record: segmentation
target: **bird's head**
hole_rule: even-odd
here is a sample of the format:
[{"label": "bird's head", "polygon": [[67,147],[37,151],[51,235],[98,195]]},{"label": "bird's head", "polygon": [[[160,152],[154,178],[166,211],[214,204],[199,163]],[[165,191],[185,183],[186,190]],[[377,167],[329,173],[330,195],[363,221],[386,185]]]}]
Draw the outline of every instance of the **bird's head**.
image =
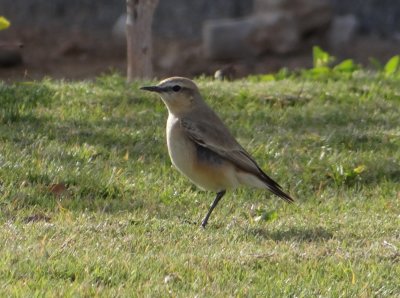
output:
[{"label": "bird's head", "polygon": [[170,112],[175,114],[190,111],[197,104],[201,103],[202,101],[199,91],[195,83],[189,79],[181,77],[172,77],[164,80],[154,86],[148,86],[142,87],[139,89],[158,93]]}]

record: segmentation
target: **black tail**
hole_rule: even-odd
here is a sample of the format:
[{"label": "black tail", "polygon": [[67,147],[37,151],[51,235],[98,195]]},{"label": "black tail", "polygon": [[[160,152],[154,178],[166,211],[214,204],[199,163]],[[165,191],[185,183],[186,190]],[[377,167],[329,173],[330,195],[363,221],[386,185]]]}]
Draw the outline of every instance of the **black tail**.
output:
[{"label": "black tail", "polygon": [[287,202],[288,203],[293,203],[294,201],[294,199],[289,195],[283,191],[281,186],[275,181],[266,174],[258,167],[259,171],[260,171],[259,178],[265,183],[267,187],[271,192]]}]

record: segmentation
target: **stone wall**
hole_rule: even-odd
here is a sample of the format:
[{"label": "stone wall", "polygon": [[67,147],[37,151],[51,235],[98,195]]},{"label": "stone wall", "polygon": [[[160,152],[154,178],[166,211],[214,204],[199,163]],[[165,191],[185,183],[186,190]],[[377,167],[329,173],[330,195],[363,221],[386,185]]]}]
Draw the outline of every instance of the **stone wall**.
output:
[{"label": "stone wall", "polygon": [[[55,28],[54,27],[74,30],[91,31],[102,33],[110,32],[117,19],[126,11],[125,0],[0,0],[0,14],[10,19],[13,27]],[[252,0],[160,0],[156,12],[154,25],[155,33],[166,38],[200,39],[203,20],[211,19],[241,17],[252,12]]]},{"label": "stone wall", "polygon": [[385,36],[389,36],[395,33],[400,34],[400,1],[396,0],[352,0],[348,1],[340,0],[330,0],[333,4],[336,14],[342,15],[345,14],[355,14],[359,20],[360,28],[363,33],[371,33]]},{"label": "stone wall", "polygon": [[104,31],[108,29],[118,17],[126,8],[125,1],[121,0],[28,0],[0,0],[0,14],[6,16],[11,22],[13,27],[21,27],[46,28],[56,26],[68,29],[93,30],[99,30]]},{"label": "stone wall", "polygon": [[[45,28],[56,26],[67,29],[101,32],[110,31],[114,23],[125,10],[125,0],[0,0],[0,14],[8,17],[12,22],[14,27],[28,26],[38,28]],[[239,17],[251,13],[253,6],[253,0],[160,0],[154,24],[156,34],[171,38],[197,39],[201,38],[201,27],[204,20],[210,19]],[[337,14],[354,14],[359,18],[362,31],[386,35],[390,35],[400,30],[400,1],[392,0],[353,0],[349,1],[337,0],[331,0]]]}]

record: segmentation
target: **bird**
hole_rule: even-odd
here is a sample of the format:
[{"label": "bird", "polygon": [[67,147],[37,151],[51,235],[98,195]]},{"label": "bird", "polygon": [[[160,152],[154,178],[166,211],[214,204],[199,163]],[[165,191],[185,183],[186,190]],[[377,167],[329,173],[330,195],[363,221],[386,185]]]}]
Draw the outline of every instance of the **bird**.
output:
[{"label": "bird", "polygon": [[143,87],[139,89],[156,93],[160,96],[168,111],[168,117],[166,125],[166,138],[169,155],[172,163],[179,171],[201,189],[215,192],[216,195],[200,225],[205,228],[213,211],[227,191],[243,185],[268,190],[288,203],[293,203],[294,199],[288,194],[283,191],[281,186],[264,172],[249,153],[241,146],[220,118],[203,99],[198,87],[192,80],[182,77],[171,77],[163,80],[156,85]]}]

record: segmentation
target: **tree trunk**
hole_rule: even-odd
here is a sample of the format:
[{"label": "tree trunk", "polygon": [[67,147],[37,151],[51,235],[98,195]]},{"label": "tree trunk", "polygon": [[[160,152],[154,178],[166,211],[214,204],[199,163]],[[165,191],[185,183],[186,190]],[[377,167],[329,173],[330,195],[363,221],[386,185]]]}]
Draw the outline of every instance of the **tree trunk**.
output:
[{"label": "tree trunk", "polygon": [[159,0],[127,0],[127,18],[126,23],[127,45],[127,80],[131,81],[136,78],[151,78],[153,73],[152,66],[152,24],[154,12]]}]

